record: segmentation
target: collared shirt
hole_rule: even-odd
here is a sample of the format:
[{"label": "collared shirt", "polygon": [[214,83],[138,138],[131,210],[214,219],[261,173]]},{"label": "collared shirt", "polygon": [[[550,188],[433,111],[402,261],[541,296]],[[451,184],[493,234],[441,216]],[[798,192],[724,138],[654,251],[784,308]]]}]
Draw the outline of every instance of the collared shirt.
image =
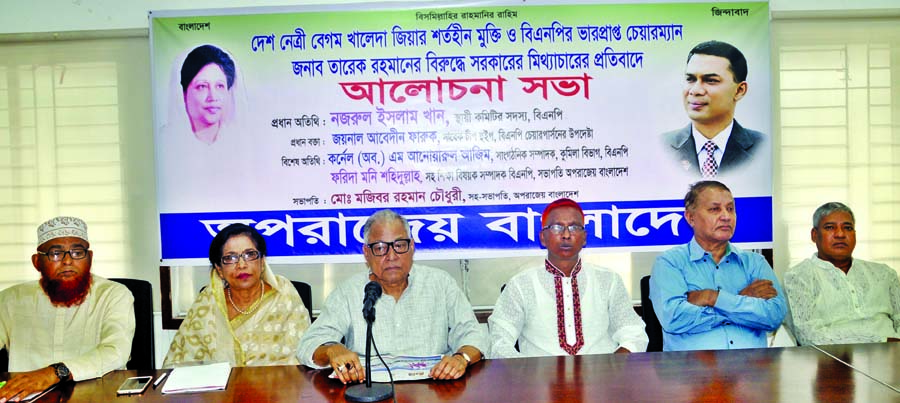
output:
[{"label": "collared shirt", "polygon": [[[783,291],[773,271],[763,257],[756,253],[744,251],[729,243],[722,259],[717,265],[710,254],[701,248],[693,238],[688,244],[677,246],[660,255],[654,263],[650,280],[650,296],[657,316],[663,329],[663,347],[664,351],[725,349],[767,347],[766,332],[777,329],[785,317],[787,306]],[[768,300],[738,295],[742,290],[759,278],[772,281],[778,295]],[[713,307],[702,307],[688,303],[687,292],[704,289],[718,290],[718,298]]]},{"label": "collared shirt", "polygon": [[842,344],[886,341],[888,337],[900,338],[900,282],[896,271],[885,265],[854,258],[847,274],[829,262],[820,259],[814,253],[811,258],[806,259],[785,274],[785,287],[790,305],[792,320],[789,327],[800,344]]},{"label": "collared shirt", "polygon": [[[398,301],[385,293],[375,304],[376,318],[373,324],[372,335],[381,354],[426,356],[453,353],[465,345],[473,346],[487,356],[489,346],[485,332],[476,319],[471,305],[453,278],[444,271],[420,265],[413,265],[408,280],[408,284]],[[362,313],[365,286],[369,281],[368,273],[360,273],[351,277],[334,290],[327,298],[319,316],[307,330],[300,341],[299,356],[301,363],[312,368],[324,368],[313,363],[313,352],[325,342],[340,342],[343,337],[346,348],[362,356],[365,352],[366,333],[367,325]]]},{"label": "collared shirt", "polygon": [[[542,266],[525,270],[510,279],[498,299],[493,312],[488,321],[492,339],[491,358],[562,355],[568,354],[560,345],[558,331],[558,313],[555,282],[555,277]],[[580,303],[584,344],[576,354],[590,354],[611,353],[622,346],[633,352],[645,351],[648,341],[643,322],[634,311],[631,300],[620,277],[609,269],[582,263],[582,269],[571,277],[561,277],[564,306],[566,344],[573,345],[576,340],[573,309],[574,293],[572,282],[577,280]],[[514,345],[518,340],[520,352],[515,350]]]},{"label": "collared shirt", "polygon": [[697,157],[699,166],[703,166],[707,158],[707,151],[703,149],[706,142],[711,140],[717,147],[713,155],[715,159],[717,167],[721,165],[722,160],[727,143],[732,131],[734,123],[733,118],[728,126],[718,133],[711,139],[706,138],[703,134],[699,132],[693,124],[691,125],[692,129],[692,137],[695,144],[695,150],[697,150]]},{"label": "collared shirt", "polygon": [[122,285],[93,275],[91,288],[84,302],[79,305],[70,307],[55,307],[36,280],[0,291],[0,347],[6,347],[9,353],[9,372],[26,372],[46,367],[53,363],[62,362],[69,368],[75,381],[99,377],[110,371],[124,367],[129,357],[135,328],[133,297],[130,291]]}]

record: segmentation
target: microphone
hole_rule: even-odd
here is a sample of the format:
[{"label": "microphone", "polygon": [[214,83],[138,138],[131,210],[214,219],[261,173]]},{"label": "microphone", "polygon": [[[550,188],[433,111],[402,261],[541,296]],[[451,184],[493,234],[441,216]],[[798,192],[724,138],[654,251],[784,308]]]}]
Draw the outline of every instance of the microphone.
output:
[{"label": "microphone", "polygon": [[375,281],[370,281],[365,287],[364,292],[363,311],[362,309],[363,316],[370,325],[375,319],[375,304],[382,294],[382,289],[379,283]]},{"label": "microphone", "polygon": [[375,320],[375,304],[382,294],[382,286],[376,281],[371,281],[364,287],[364,294],[362,314],[367,323],[365,363],[365,367],[366,383],[351,386],[345,390],[345,399],[354,402],[375,402],[386,399],[394,395],[393,386],[381,384],[372,385],[371,378],[371,347],[374,342],[372,334],[372,327]]}]

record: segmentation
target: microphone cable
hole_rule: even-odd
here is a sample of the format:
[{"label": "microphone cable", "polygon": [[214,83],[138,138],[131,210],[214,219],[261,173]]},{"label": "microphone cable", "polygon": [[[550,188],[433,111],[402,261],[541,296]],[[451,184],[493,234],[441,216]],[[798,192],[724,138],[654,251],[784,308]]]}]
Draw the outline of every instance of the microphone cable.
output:
[{"label": "microphone cable", "polygon": [[393,402],[397,403],[397,396],[395,390],[395,386],[390,367],[386,364],[378,350],[377,346],[375,342],[374,333],[371,339],[372,347],[375,349],[376,355],[385,367],[388,373],[391,387]]}]

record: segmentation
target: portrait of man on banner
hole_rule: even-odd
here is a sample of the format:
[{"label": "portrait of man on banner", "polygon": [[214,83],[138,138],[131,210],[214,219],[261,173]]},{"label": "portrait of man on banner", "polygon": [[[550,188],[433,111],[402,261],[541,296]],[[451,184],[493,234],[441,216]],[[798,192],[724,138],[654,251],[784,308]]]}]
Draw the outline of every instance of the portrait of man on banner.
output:
[{"label": "portrait of man on banner", "polygon": [[686,127],[662,134],[667,151],[677,163],[681,170],[694,176],[711,179],[732,173],[753,160],[758,151],[768,147],[768,138],[764,133],[741,126],[735,118],[735,111],[738,103],[749,91],[747,60],[739,49],[728,43],[713,40],[698,44],[689,52],[684,72],[681,97],[686,114],[691,121]]}]

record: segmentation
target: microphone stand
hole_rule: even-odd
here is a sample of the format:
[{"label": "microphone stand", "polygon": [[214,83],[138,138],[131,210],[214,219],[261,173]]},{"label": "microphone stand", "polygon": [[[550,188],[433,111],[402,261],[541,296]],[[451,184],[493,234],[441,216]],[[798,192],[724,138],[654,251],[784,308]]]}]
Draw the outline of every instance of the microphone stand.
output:
[{"label": "microphone stand", "polygon": [[367,319],[365,370],[366,380],[365,384],[359,384],[348,387],[345,391],[345,400],[355,402],[375,402],[387,399],[393,396],[393,391],[390,385],[380,383],[372,384],[371,373],[371,355],[372,333],[373,320],[369,320],[368,314]]}]

